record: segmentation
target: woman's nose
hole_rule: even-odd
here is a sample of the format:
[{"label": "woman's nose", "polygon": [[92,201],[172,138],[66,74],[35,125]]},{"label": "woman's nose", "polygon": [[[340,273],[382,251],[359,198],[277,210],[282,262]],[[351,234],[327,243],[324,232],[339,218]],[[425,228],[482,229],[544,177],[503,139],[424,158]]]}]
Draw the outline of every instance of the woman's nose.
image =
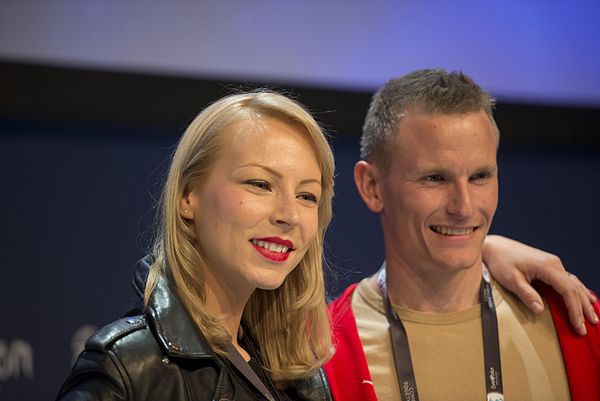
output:
[{"label": "woman's nose", "polygon": [[299,222],[298,200],[296,199],[295,195],[293,196],[286,195],[278,197],[276,204],[273,211],[271,219],[274,224],[279,225],[283,225],[287,226],[292,227],[296,226]]}]

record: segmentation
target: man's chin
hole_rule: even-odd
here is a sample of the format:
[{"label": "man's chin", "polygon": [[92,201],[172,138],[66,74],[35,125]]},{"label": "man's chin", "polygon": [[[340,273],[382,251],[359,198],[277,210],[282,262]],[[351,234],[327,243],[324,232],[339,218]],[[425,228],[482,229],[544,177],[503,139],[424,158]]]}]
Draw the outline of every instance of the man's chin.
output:
[{"label": "man's chin", "polygon": [[476,269],[481,270],[482,260],[480,255],[458,255],[454,254],[452,255],[442,255],[438,260],[437,264],[440,268],[442,270],[449,272],[454,272],[467,271],[471,269]]}]

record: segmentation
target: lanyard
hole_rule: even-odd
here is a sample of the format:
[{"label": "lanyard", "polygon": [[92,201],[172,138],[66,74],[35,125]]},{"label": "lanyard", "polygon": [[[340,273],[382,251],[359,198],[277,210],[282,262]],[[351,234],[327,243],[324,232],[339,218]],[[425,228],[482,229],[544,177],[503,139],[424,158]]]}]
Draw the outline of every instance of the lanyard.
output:
[{"label": "lanyard", "polygon": [[[483,265],[483,276],[480,291],[481,314],[483,338],[487,401],[504,401],[500,359],[497,318],[488,269]],[[378,276],[378,284],[383,297],[388,321],[390,325],[390,332],[401,396],[402,401],[419,401],[416,383],[408,341],[407,334],[403,324],[393,309],[387,294],[386,267],[384,262]]]},{"label": "lanyard", "polygon": [[263,396],[269,401],[275,401],[275,399],[264,383],[257,374],[243,358],[234,346],[229,342],[228,347],[227,359],[242,373],[245,378],[253,384],[256,389],[260,391]]}]

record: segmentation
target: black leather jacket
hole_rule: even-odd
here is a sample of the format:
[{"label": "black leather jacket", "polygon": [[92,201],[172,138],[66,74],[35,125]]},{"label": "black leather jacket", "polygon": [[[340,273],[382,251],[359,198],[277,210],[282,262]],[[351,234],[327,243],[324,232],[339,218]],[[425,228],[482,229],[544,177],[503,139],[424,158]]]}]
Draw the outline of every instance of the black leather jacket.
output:
[{"label": "black leather jacket", "polygon": [[[78,358],[69,376],[59,392],[57,400],[73,401],[78,400],[167,400],[172,401],[195,400],[261,400],[265,399],[243,375],[226,359],[216,355],[164,278],[160,279],[150,302],[144,314],[126,317],[104,326],[88,339],[84,350]],[[282,400],[307,400],[332,401],[325,374],[320,369],[311,379],[296,382],[278,396]],[[143,293],[148,265],[143,259],[134,279],[134,287],[139,296]]]}]

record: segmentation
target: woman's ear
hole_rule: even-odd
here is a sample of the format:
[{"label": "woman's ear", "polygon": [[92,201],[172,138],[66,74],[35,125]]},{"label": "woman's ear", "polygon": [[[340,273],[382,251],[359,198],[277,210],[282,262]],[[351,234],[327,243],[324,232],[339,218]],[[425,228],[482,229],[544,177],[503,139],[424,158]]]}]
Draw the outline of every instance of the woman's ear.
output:
[{"label": "woman's ear", "polygon": [[179,207],[179,211],[180,215],[183,219],[190,220],[194,220],[194,210],[192,206],[194,202],[192,198],[194,198],[193,192],[186,188],[184,192],[180,201]]},{"label": "woman's ear", "polygon": [[384,206],[381,194],[382,182],[383,176],[377,166],[364,160],[362,160],[357,162],[354,168],[354,178],[357,189],[362,200],[371,211],[377,213],[381,212]]}]

